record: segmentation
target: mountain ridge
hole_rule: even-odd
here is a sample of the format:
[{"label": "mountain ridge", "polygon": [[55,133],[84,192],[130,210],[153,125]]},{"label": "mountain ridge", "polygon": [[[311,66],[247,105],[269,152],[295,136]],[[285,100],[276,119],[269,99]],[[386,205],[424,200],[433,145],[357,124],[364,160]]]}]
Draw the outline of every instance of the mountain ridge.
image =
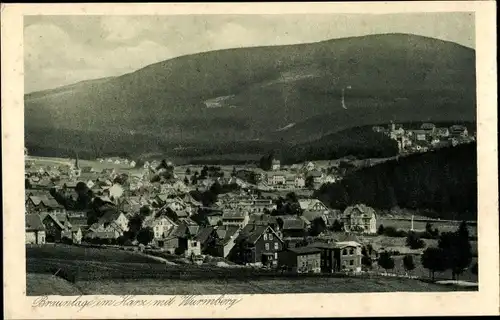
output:
[{"label": "mountain ridge", "polygon": [[[256,139],[276,141],[283,139],[300,142],[351,127],[393,121],[475,120],[475,51],[459,44],[427,37],[397,33],[373,35],[328,40],[305,44],[225,49],[183,56],[159,62],[120,76],[90,80],[67,86],[26,94],[26,131],[33,128],[72,129],[102,132],[103,136],[139,133],[152,136],[152,144],[143,147],[145,152],[157,149],[159,139],[165,141],[196,141]],[[345,94],[346,111],[340,105],[342,88],[351,87]],[[291,123],[296,123],[291,129],[275,132]]]}]

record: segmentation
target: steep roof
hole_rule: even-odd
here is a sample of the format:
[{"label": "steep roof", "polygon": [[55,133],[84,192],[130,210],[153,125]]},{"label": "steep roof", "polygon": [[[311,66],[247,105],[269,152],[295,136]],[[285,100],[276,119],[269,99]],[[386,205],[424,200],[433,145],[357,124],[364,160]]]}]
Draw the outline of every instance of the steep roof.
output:
[{"label": "steep roof", "polygon": [[210,227],[205,227],[200,229],[195,237],[195,240],[200,241],[198,242],[204,243],[209,239],[214,229],[215,228],[208,226]]},{"label": "steep roof", "polygon": [[361,213],[359,214],[364,214],[365,216],[370,218],[372,217],[376,217],[376,213],[374,209],[363,204],[358,204],[356,205],[350,206],[346,208],[343,215],[346,216]]},{"label": "steep roof", "polygon": [[280,241],[282,241],[281,240],[271,227],[266,225],[247,224],[241,231],[237,239],[237,241],[241,241],[246,239],[248,242],[253,244],[265,233],[267,229],[270,229]]},{"label": "steep roof", "polygon": [[45,230],[45,227],[39,214],[26,214],[25,217],[25,225],[26,231],[41,231]]}]

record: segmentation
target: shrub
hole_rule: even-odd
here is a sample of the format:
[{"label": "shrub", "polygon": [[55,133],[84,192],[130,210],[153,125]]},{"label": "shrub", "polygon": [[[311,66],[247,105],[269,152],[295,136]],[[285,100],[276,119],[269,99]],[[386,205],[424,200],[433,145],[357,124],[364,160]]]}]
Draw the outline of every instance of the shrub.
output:
[{"label": "shrub", "polygon": [[407,246],[412,249],[420,249],[425,247],[425,242],[421,239],[420,238],[418,234],[412,231],[410,231],[406,239],[406,246]]}]

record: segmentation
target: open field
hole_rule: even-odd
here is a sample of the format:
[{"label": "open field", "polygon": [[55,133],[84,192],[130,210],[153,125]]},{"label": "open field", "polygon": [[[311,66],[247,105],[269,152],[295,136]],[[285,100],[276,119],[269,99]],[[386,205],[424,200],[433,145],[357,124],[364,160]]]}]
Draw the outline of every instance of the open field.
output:
[{"label": "open field", "polygon": [[327,278],[293,279],[233,280],[215,280],[195,281],[146,279],[134,280],[108,280],[80,281],[73,284],[52,276],[44,275],[27,275],[27,295],[43,295],[47,294],[68,295],[89,294],[122,295],[126,294],[139,295],[175,295],[198,294],[263,294],[292,293],[343,293],[376,292],[416,292],[457,291],[466,291],[472,289],[433,284],[417,280],[392,278]]},{"label": "open field", "polygon": [[80,264],[82,261],[89,262],[122,263],[149,263],[158,264],[158,261],[147,256],[138,253],[108,248],[83,247],[60,244],[46,244],[44,245],[32,245],[26,246],[26,255],[27,259],[47,259],[66,261],[66,263],[71,263],[71,261],[75,261]]},{"label": "open field", "polygon": [[[74,164],[74,159],[65,158],[47,157],[40,157],[30,156],[26,158],[26,159],[34,163],[35,166],[57,166],[66,165],[70,166]],[[85,167],[87,166],[102,170],[103,169],[121,169],[126,170],[130,169],[130,165],[109,163],[106,161],[102,162],[102,163],[96,160],[91,160],[79,159],[79,167]]]},{"label": "open field", "polygon": [[[382,217],[377,219],[377,229],[381,224],[385,227],[391,226],[397,229],[401,229],[407,231],[411,229],[411,217],[408,219],[394,219]],[[457,230],[461,222],[459,221],[428,221],[432,224],[433,228],[438,228],[440,232],[453,232]],[[414,227],[415,231],[425,231],[426,221],[414,221]],[[468,228],[471,236],[477,236],[477,225],[469,225]]]}]

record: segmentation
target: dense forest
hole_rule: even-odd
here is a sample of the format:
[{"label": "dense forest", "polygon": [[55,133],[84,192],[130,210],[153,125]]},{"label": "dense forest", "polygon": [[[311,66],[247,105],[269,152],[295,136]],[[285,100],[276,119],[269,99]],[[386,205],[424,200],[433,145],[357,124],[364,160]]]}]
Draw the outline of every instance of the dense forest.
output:
[{"label": "dense forest", "polygon": [[412,209],[430,210],[436,218],[473,220],[477,218],[477,172],[476,143],[472,143],[421,154],[416,154],[383,163],[372,167],[368,167],[352,173],[339,182],[322,186],[314,195],[333,207],[342,209],[349,205],[361,203],[380,209],[389,209],[397,206]]},{"label": "dense forest", "polygon": [[296,145],[282,151],[282,161],[286,164],[290,164],[308,161],[342,158],[348,156],[353,156],[359,159],[372,158],[383,158],[395,156],[398,152],[397,142],[382,133],[373,132],[372,126],[364,126],[349,129],[327,135],[313,142]]}]

